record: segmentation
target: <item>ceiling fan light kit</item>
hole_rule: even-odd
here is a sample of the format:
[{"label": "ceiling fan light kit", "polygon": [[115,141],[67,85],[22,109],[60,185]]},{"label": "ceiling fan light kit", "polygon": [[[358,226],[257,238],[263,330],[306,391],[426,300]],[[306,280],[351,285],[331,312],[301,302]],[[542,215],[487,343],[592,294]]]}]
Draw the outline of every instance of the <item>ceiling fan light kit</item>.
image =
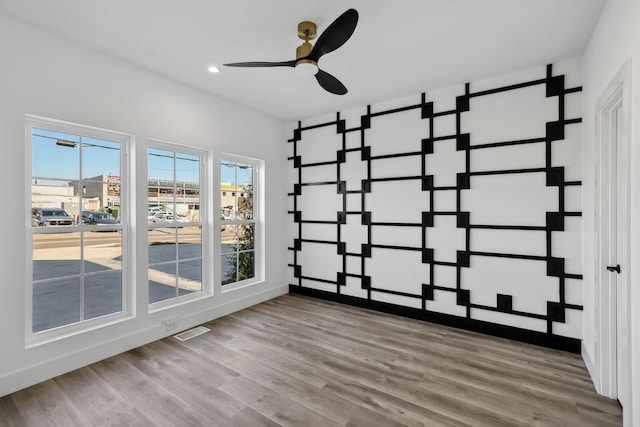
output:
[{"label": "ceiling fan light kit", "polygon": [[306,59],[311,53],[313,49],[313,45],[308,41],[316,38],[317,34],[317,27],[315,23],[308,21],[304,21],[298,24],[298,37],[304,41],[296,50],[296,60],[295,71],[302,75],[316,75],[318,71],[318,67],[317,62],[311,59]]},{"label": "ceiling fan light kit", "polygon": [[315,75],[318,73],[319,69],[316,63],[312,61],[305,61],[303,62],[301,61],[296,64],[295,69],[296,72],[301,75]]},{"label": "ceiling fan light kit", "polygon": [[354,9],[349,9],[332,22],[323,33],[319,36],[315,46],[308,41],[317,37],[317,27],[315,23],[308,21],[298,23],[298,37],[304,41],[296,50],[296,59],[291,61],[273,62],[247,62],[223,64],[232,67],[294,67],[297,73],[308,75],[314,75],[321,87],[333,94],[343,95],[348,92],[345,86],[336,78],[318,67],[318,61],[322,56],[335,50],[343,45],[352,36],[358,21],[358,12]]}]

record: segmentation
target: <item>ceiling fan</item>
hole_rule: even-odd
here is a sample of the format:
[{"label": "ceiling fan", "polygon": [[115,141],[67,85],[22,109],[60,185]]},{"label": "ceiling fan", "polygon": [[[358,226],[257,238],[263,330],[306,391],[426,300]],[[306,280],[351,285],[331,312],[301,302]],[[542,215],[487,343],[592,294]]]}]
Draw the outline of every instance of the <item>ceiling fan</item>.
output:
[{"label": "ceiling fan", "polygon": [[309,41],[317,37],[317,28],[315,23],[308,21],[304,21],[298,24],[298,37],[305,41],[296,49],[296,60],[277,62],[246,62],[223,64],[232,67],[292,67],[304,74],[314,75],[321,87],[333,94],[342,95],[347,93],[346,87],[334,76],[318,68],[318,61],[322,56],[335,50],[343,45],[352,36],[358,21],[358,12],[354,9],[349,9],[332,22],[318,38],[314,47]]}]

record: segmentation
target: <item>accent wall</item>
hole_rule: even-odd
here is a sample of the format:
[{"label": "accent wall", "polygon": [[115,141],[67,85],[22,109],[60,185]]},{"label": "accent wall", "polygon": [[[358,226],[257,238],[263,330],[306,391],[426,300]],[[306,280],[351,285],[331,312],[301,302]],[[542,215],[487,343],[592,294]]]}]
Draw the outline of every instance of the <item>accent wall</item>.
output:
[{"label": "accent wall", "polygon": [[582,330],[581,213],[581,68],[576,59],[432,91],[292,124],[288,140],[289,180],[289,275],[290,291],[575,352],[579,352]]}]

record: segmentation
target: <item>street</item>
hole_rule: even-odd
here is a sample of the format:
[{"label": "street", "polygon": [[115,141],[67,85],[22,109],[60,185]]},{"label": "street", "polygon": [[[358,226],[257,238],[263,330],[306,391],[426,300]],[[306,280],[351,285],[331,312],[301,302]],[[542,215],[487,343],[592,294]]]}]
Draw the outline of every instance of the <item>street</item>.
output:
[{"label": "street", "polygon": [[[84,320],[121,311],[122,291],[122,235],[118,232],[87,232],[79,232],[48,234],[34,234],[33,240],[33,327],[36,332],[79,321],[81,309],[84,305]],[[148,239],[149,247],[149,302],[153,303],[197,291],[202,290],[202,262],[201,231],[199,227],[189,226],[177,229],[163,228],[150,230]],[[233,245],[228,244],[234,240],[234,232],[229,232],[224,237],[226,250],[232,250]],[[222,256],[223,271],[231,267],[227,258]],[[84,285],[81,290],[80,274],[84,270]],[[176,245],[176,230],[180,245]],[[82,237],[84,245],[79,244]]]}]

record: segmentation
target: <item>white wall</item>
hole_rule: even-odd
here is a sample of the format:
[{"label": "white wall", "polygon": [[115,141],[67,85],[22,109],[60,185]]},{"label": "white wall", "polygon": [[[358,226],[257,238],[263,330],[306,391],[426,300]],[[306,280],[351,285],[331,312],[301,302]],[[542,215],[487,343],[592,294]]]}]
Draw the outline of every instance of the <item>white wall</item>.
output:
[{"label": "white wall", "polygon": [[[225,101],[212,97],[10,20],[0,17],[0,126],[2,197],[0,221],[3,225],[0,264],[0,396],[10,392],[166,335],[161,325],[163,319],[180,315],[182,329],[286,292],[285,268],[286,262],[285,222],[286,196],[282,190],[285,186],[285,133],[281,122]],[[196,302],[188,306],[148,315],[146,303],[146,270],[137,268],[137,318],[99,330],[82,334],[25,350],[25,285],[27,281],[25,256],[27,232],[24,226],[25,186],[25,113],[134,134],[136,141],[133,174],[137,176],[138,204],[146,207],[146,150],[148,137],[209,149],[216,153],[224,152],[264,159],[266,168],[266,279],[264,283]],[[145,244],[137,244],[136,255],[143,265],[147,257]],[[145,226],[131,230],[139,242],[146,242]],[[145,212],[138,211],[139,223],[146,223]]]},{"label": "white wall", "polygon": [[[596,254],[595,239],[594,199],[595,177],[595,109],[597,99],[627,60],[631,59],[632,70],[631,141],[631,156],[630,160],[631,180],[631,220],[630,229],[631,245],[630,264],[628,268],[631,286],[631,315],[632,363],[630,379],[633,389],[634,425],[640,426],[640,309],[640,270],[637,263],[640,257],[640,54],[640,2],[633,0],[609,0],[604,9],[584,56],[583,132],[584,144],[583,156],[584,184],[583,192],[584,214],[584,272],[585,306],[584,357],[591,369],[591,373],[597,385],[599,380],[593,366],[598,363],[595,346],[594,275],[594,262]],[[625,425],[631,425],[629,415],[625,412]]]},{"label": "white wall", "polygon": [[[421,94],[369,106],[339,113],[345,128],[336,125],[337,115],[302,120],[299,138],[293,132],[299,124],[293,124],[289,136],[290,179],[289,190],[292,194],[299,184],[300,194],[290,196],[290,290],[466,327],[488,333],[579,351],[582,325],[580,185],[581,106],[581,69],[579,59],[553,63],[552,76],[564,76],[562,105],[558,96],[548,96],[546,65],[470,82],[470,110],[457,109],[457,98],[465,95],[465,84],[426,91],[425,103],[433,103],[433,117],[421,114]],[[560,105],[564,106],[564,137],[551,142],[551,152],[547,154],[547,123],[561,120]],[[548,226],[546,213],[560,211],[563,232]],[[560,187],[548,184],[551,168],[562,168],[564,182]],[[559,276],[549,273],[547,268],[560,259],[565,263]],[[457,182],[458,173],[470,173],[470,188],[466,189]],[[468,214],[471,227],[456,225],[456,214]],[[470,150],[457,147],[458,137],[468,134]],[[550,315],[559,303],[566,321]],[[336,181],[345,181],[348,193],[343,197]],[[470,254],[470,266],[458,260],[461,253]],[[431,177],[436,188],[425,188],[423,178]],[[424,214],[433,215],[434,225],[425,225]],[[346,223],[338,224],[338,212],[346,212]],[[370,180],[371,191],[363,189],[362,180]],[[303,221],[295,225],[294,209]],[[499,303],[512,297],[513,305]],[[462,301],[467,291],[471,304]],[[370,256],[361,245],[370,245]],[[433,145],[425,151],[425,139]],[[366,224],[368,214],[372,224]]]}]

